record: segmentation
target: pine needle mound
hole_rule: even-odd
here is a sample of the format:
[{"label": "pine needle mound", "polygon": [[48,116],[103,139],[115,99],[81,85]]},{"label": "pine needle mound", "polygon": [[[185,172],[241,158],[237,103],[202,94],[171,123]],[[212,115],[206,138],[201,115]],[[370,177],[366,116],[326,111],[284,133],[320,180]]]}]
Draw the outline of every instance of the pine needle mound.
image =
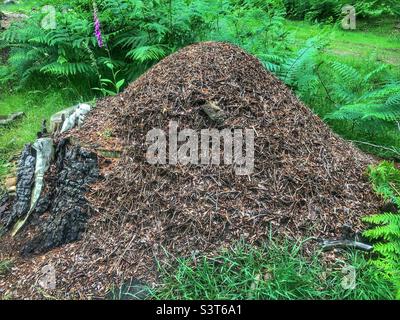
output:
[{"label": "pine needle mound", "polygon": [[[88,117],[83,127],[70,133],[70,137],[89,149],[122,152],[119,158],[105,156],[102,152],[100,166],[104,178],[93,186],[87,197],[96,214],[90,219],[84,239],[56,250],[51,258],[61,270],[70,270],[63,275],[67,291],[76,285],[75,292],[100,293],[111,281],[133,276],[149,281],[156,281],[156,260],[162,260],[167,252],[176,256],[189,255],[198,252],[212,252],[218,247],[230,245],[241,239],[251,243],[257,243],[267,239],[271,231],[292,238],[314,237],[319,238],[339,237],[342,224],[351,224],[355,230],[362,230],[361,217],[377,212],[380,205],[365,175],[365,169],[375,161],[336,135],[315,115],[279,80],[265,69],[257,59],[231,44],[207,42],[189,46],[163,60],[132,84],[120,95],[102,100]],[[170,120],[178,121],[179,129],[189,128],[199,131],[206,128],[252,128],[255,133],[255,161],[254,174],[247,176],[237,176],[231,166],[151,165],[146,160],[146,133],[156,127],[167,132]],[[214,123],[201,110],[206,102],[213,102],[221,108],[226,116],[222,125]],[[72,275],[75,270],[82,274],[78,282]]]},{"label": "pine needle mound", "polygon": [[[149,237],[149,246],[174,244],[174,248],[190,249],[192,245],[204,248],[244,236],[252,240],[261,239],[266,235],[271,224],[294,235],[335,236],[343,223],[350,223],[355,227],[360,227],[359,217],[377,211],[377,201],[364,174],[368,164],[374,162],[371,158],[337,136],[316,116],[296,98],[294,94],[274,76],[266,71],[258,60],[233,45],[209,42],[192,45],[165,59],[126,89],[122,95],[102,101],[79,135],[85,142],[94,130],[101,133],[106,122],[111,130],[109,142],[115,139],[123,151],[123,156],[106,178],[93,198],[113,221],[131,221],[135,228],[135,234]],[[167,132],[170,120],[178,121],[180,129],[191,128],[197,131],[206,128],[221,128],[204,115],[201,108],[207,101],[215,102],[227,116],[222,128],[253,128],[255,132],[255,170],[251,176],[236,176],[231,166],[166,166],[148,164],[145,158],[146,148],[145,138],[148,131],[158,127]]]}]

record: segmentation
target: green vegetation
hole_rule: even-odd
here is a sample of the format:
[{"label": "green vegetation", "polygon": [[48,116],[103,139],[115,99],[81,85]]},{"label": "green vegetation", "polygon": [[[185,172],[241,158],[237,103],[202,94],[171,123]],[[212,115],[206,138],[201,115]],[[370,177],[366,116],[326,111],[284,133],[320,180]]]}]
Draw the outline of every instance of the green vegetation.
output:
[{"label": "green vegetation", "polygon": [[51,0],[53,1],[39,0],[23,0],[25,1],[20,1],[17,3],[5,5],[2,0],[0,4],[0,11],[14,12],[23,13],[30,13],[33,9],[37,9],[41,7],[50,3],[55,4],[59,3],[60,5],[63,1]]},{"label": "green vegetation", "polygon": [[317,22],[326,21],[334,21],[340,18],[343,6],[347,5],[351,5],[355,7],[358,17],[363,18],[375,18],[385,16],[391,16],[398,15],[400,11],[400,4],[395,0],[346,0],[283,0],[288,14],[288,17],[292,19],[299,19]]},{"label": "green vegetation", "polygon": [[297,48],[302,47],[309,38],[324,33],[329,41],[327,48],[325,57],[343,62],[351,60],[356,62],[365,59],[370,60],[371,56],[376,61],[396,65],[400,62],[400,49],[399,45],[400,37],[400,33],[395,27],[399,21],[394,18],[389,18],[376,21],[362,21],[358,22],[356,30],[348,31],[342,29],[339,25],[323,24],[312,24],[306,21],[295,21],[285,20],[285,26],[289,32],[293,33],[294,39],[294,44]]},{"label": "green vegetation", "polygon": [[36,137],[36,133],[40,131],[41,125],[43,119],[49,120],[50,116],[55,113],[74,103],[84,101],[67,90],[63,91],[57,91],[54,89],[45,90],[23,91],[10,94],[0,95],[0,114],[7,114],[21,111],[25,113],[24,117],[5,127],[0,127],[0,179],[13,169],[13,160],[17,160],[19,152],[26,143],[33,141]]},{"label": "green vegetation", "polygon": [[0,276],[4,275],[11,271],[11,269],[13,266],[13,262],[10,260],[0,260]]},{"label": "green vegetation", "polygon": [[[377,242],[374,246],[374,251],[380,255],[373,263],[384,272],[385,277],[393,282],[397,292],[396,298],[400,300],[400,216],[399,212],[387,212],[367,217],[364,220],[369,223],[373,224],[374,228],[367,230],[364,235]],[[388,201],[400,208],[400,170],[394,167],[393,163],[383,162],[378,166],[370,168],[370,176],[376,192],[382,196]]]},{"label": "green vegetation", "polygon": [[[365,256],[358,252],[352,252],[334,262],[324,262],[322,254],[318,253],[309,258],[305,258],[302,253],[303,244],[299,243],[294,245],[286,241],[280,242],[274,241],[257,248],[243,244],[239,244],[234,248],[224,250],[214,257],[176,258],[175,265],[167,267],[160,265],[162,284],[156,288],[152,290],[152,296],[157,299],[305,299],[393,299],[391,283],[386,280],[381,280],[379,271],[375,266],[368,263]],[[351,270],[355,270],[355,287],[352,286]]]}]

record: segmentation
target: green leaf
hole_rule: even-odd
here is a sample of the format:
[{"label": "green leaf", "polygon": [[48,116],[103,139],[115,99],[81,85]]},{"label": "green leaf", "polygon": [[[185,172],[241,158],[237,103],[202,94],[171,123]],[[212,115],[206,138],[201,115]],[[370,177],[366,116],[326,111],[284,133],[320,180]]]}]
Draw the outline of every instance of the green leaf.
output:
[{"label": "green leaf", "polygon": [[119,90],[124,84],[125,83],[125,79],[121,79],[123,80],[118,81],[116,84],[117,91],[119,92]]}]

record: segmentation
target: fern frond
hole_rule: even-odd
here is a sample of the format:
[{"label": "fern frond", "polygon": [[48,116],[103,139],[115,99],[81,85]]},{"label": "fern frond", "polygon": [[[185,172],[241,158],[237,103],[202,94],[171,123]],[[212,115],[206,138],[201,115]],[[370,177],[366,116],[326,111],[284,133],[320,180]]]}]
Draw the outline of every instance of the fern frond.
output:
[{"label": "fern frond", "polygon": [[396,85],[388,85],[381,88],[364,94],[360,98],[354,99],[356,103],[350,103],[342,105],[335,111],[326,116],[327,119],[346,120],[371,120],[394,121],[400,121],[400,86]]},{"label": "fern frond", "polygon": [[142,63],[148,61],[156,61],[166,56],[166,52],[164,48],[160,45],[151,45],[149,46],[144,46],[138,47],[132,50],[131,50],[127,53],[127,57],[130,57]]},{"label": "fern frond", "polygon": [[376,76],[387,69],[388,69],[389,65],[383,64],[366,75],[363,80],[364,83],[367,84]]},{"label": "fern frond", "polygon": [[[374,245],[374,252],[378,253],[380,257],[372,262],[383,272],[386,277],[392,281],[396,289],[397,296],[400,296],[400,213],[390,213],[377,214],[363,218],[363,221],[374,225],[371,229],[367,230],[363,233],[366,237],[379,242]],[[400,171],[391,163],[385,161],[377,166],[373,166],[369,168],[369,174],[375,191],[386,199],[393,200],[400,208],[400,192],[398,187],[400,186]]]},{"label": "fern frond", "polygon": [[391,256],[398,255],[400,258],[400,241],[392,241],[394,242],[384,243],[378,243],[374,245],[374,249],[376,253],[377,252],[385,256]]},{"label": "fern frond", "polygon": [[60,75],[67,76],[80,74],[93,73],[93,69],[91,65],[86,63],[75,63],[69,62],[63,63],[56,62],[48,64],[40,69],[41,72],[48,73],[55,75]]},{"label": "fern frond", "polygon": [[362,81],[362,77],[358,70],[357,70],[351,66],[337,61],[335,61],[330,63],[334,72],[338,74],[345,83],[359,83]]}]

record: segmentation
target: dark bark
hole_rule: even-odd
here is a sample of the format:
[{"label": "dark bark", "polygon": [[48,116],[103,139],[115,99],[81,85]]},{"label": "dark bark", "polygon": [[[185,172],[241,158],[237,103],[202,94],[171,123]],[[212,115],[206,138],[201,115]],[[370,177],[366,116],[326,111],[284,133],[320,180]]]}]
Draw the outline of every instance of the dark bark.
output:
[{"label": "dark bark", "polygon": [[39,232],[22,250],[23,255],[35,253],[42,253],[59,246],[78,240],[85,230],[85,228],[90,208],[85,198],[85,194],[89,184],[95,182],[99,176],[98,164],[96,154],[87,151],[77,146],[70,146],[66,140],[60,142],[57,148],[55,171],[55,175],[49,173],[53,178],[49,185],[48,192],[41,196],[41,200],[36,209],[36,215],[41,215],[46,209],[50,213],[46,219],[40,223]]},{"label": "dark bark", "polygon": [[34,183],[34,178],[36,158],[36,154],[34,150],[29,143],[28,145],[26,145],[21,154],[18,166],[17,179],[16,193],[15,200],[13,204],[12,209],[8,217],[6,218],[5,229],[8,230],[22,217],[27,214],[30,208],[30,204],[32,188]]}]

